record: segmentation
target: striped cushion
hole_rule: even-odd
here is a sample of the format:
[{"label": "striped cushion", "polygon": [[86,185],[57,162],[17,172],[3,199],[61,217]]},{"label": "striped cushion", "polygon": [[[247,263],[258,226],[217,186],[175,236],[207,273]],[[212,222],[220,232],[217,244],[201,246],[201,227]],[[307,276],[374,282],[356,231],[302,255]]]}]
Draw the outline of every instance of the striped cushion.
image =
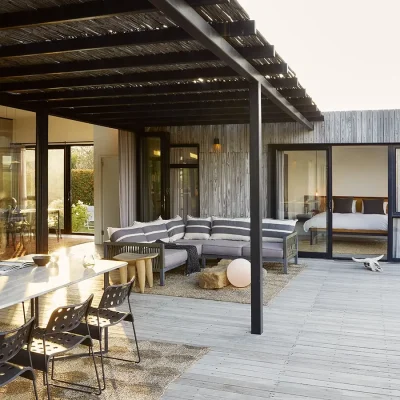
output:
[{"label": "striped cushion", "polygon": [[158,240],[160,240],[166,243],[170,242],[169,241],[169,238],[166,225],[164,221],[160,220],[159,221],[155,221],[151,223],[145,223],[135,224],[135,226],[140,225],[142,228],[148,242],[154,242]]},{"label": "striped cushion", "polygon": [[187,218],[186,231],[184,239],[210,239],[211,221],[211,217],[205,218],[195,218],[188,215]]},{"label": "striped cushion", "polygon": [[294,231],[297,220],[284,220],[266,219],[262,219],[262,225],[263,241],[267,241],[267,238],[284,238],[290,234]]},{"label": "striped cushion", "polygon": [[185,225],[182,218],[178,215],[174,218],[169,220],[164,220],[167,229],[170,242],[175,242],[175,241],[183,238],[185,234]]},{"label": "striped cushion", "polygon": [[121,228],[108,228],[109,236],[111,242],[127,242],[136,243],[147,242],[147,239],[142,228],[141,227],[131,226],[133,227]]},{"label": "striped cushion", "polygon": [[231,240],[246,241],[250,241],[250,220],[247,218],[239,218],[235,219],[225,218],[212,217],[212,229],[210,238],[215,240],[220,239]]}]

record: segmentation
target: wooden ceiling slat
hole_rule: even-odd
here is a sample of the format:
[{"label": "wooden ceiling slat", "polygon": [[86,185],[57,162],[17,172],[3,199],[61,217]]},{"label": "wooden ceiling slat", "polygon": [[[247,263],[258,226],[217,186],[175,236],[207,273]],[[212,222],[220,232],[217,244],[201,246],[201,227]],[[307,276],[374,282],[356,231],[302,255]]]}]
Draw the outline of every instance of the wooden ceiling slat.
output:
[{"label": "wooden ceiling slat", "polygon": [[[95,0],[82,3],[64,5],[33,10],[22,11],[5,14],[0,14],[0,30],[15,28],[29,27],[75,21],[104,18],[124,13],[134,14],[152,12],[156,11],[155,7],[146,0]],[[197,7],[218,4],[224,4],[229,2],[229,0],[186,0],[193,7]]]},{"label": "wooden ceiling slat", "polygon": [[[174,27],[162,29],[121,33],[117,33],[98,36],[82,37],[71,39],[61,39],[57,40],[5,46],[0,47],[0,58],[4,58],[28,56],[44,54],[55,54],[65,52],[88,50],[111,47],[143,45],[148,44],[183,41],[190,41],[194,40],[183,28]],[[255,26],[254,21],[248,21],[237,21],[229,23],[211,23],[210,25],[218,32],[226,37],[231,35],[236,37],[240,31],[240,36],[255,35]]]}]

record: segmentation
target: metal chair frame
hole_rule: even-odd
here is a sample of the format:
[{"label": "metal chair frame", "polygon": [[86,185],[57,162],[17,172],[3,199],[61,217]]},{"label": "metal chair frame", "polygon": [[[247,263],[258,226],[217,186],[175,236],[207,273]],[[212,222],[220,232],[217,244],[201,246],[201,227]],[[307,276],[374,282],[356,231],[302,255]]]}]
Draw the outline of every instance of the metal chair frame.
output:
[{"label": "metal chair frame", "polygon": [[[101,299],[97,308],[91,307],[89,310],[89,316],[95,316],[97,320],[98,338],[100,350],[99,354],[101,361],[103,384],[102,391],[106,388],[104,364],[104,358],[133,363],[140,363],[140,353],[137,338],[132,310],[130,300],[130,296],[135,279],[134,276],[128,283],[116,285],[111,285],[105,288]],[[104,355],[105,352],[103,348],[103,330],[123,321],[131,322],[133,330],[137,355],[137,360],[132,360]],[[129,312],[124,313],[109,309],[120,305],[124,303],[127,298],[128,302]],[[102,315],[100,314],[109,315],[114,318],[114,321],[106,324],[100,322]],[[94,325],[89,322],[89,327]]]},{"label": "metal chair frame", "polygon": [[[36,377],[32,365],[32,361],[30,351],[32,334],[35,318],[33,317],[23,325],[15,329],[3,332],[0,332],[0,371],[5,368],[5,372],[1,373],[0,388],[15,380],[20,376],[30,380],[32,380],[34,394],[36,400],[39,400],[38,396],[36,382]],[[29,361],[29,365],[24,367],[14,363],[12,359],[13,359],[25,345],[27,349]]]},{"label": "metal chair frame", "polygon": [[[59,307],[53,311],[45,328],[38,328],[34,329],[31,349],[32,353],[33,363],[37,368],[43,371],[43,383],[46,387],[48,400],[51,400],[50,386],[86,393],[93,393],[97,395],[101,394],[101,384],[93,349],[93,342],[90,333],[87,319],[89,308],[93,299],[93,293],[87,300],[81,303]],[[79,345],[84,345],[89,347],[89,354],[92,358],[98,386],[96,387],[66,381],[54,378],[54,366],[56,359],[61,359],[66,357],[66,353]],[[72,331],[79,325],[86,327],[85,333],[78,335]],[[49,377],[50,363],[51,361],[51,381],[66,384],[62,385],[50,382]],[[61,349],[56,348],[62,345]],[[51,349],[50,353],[47,349]]]}]

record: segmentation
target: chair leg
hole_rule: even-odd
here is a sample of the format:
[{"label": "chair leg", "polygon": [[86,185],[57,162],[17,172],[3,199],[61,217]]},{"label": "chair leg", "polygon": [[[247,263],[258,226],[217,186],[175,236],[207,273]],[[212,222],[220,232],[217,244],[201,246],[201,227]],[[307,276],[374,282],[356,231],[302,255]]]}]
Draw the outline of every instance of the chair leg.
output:
[{"label": "chair leg", "polygon": [[32,372],[33,377],[32,381],[34,394],[35,398],[35,400],[39,400],[38,394],[37,390],[36,379],[34,372]]},{"label": "chair leg", "polygon": [[165,273],[164,269],[161,269],[160,272],[160,286],[164,286],[165,284]]},{"label": "chair leg", "polygon": [[[99,391],[97,392],[93,392],[97,395],[100,395],[102,391],[101,384],[100,385],[100,380],[97,368],[97,363],[96,365],[95,357],[93,349],[93,344],[91,347],[90,345],[92,359],[95,371],[96,377],[97,382]],[[104,376],[103,374],[103,378],[104,380]]]},{"label": "chair leg", "polygon": [[101,389],[101,390],[105,390],[106,386],[105,375],[104,361],[102,343],[102,331],[99,336],[100,357],[101,363],[102,375],[103,381],[103,385]]},{"label": "chair leg", "polygon": [[[48,372],[49,362],[50,361],[49,359],[46,365],[45,371],[43,373],[44,385],[46,385],[47,394],[48,400],[51,400],[50,387],[48,376]],[[54,361],[54,357],[52,357],[53,362]]]}]

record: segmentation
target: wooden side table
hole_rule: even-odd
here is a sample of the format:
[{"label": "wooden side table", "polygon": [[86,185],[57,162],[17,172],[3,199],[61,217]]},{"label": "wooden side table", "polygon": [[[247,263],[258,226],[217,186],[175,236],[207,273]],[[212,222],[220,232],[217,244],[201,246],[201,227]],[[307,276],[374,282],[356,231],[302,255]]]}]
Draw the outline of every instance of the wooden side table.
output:
[{"label": "wooden side table", "polygon": [[122,253],[113,257],[115,260],[128,262],[128,266],[120,268],[121,283],[126,283],[128,280],[128,269],[131,277],[136,268],[136,274],[140,289],[140,293],[144,293],[145,283],[146,276],[149,286],[149,287],[153,287],[153,278],[152,263],[152,259],[158,256],[158,253],[141,254],[135,253]]}]

